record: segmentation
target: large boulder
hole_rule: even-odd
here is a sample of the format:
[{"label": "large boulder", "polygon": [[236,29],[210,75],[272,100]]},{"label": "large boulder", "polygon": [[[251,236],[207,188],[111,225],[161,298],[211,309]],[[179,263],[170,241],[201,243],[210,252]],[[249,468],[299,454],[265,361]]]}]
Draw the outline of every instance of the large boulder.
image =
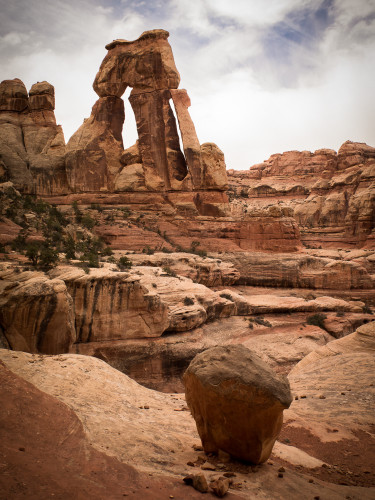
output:
[{"label": "large boulder", "polygon": [[292,400],[288,380],[283,376],[277,375],[257,356],[241,344],[211,348],[197,355],[190,364],[184,375],[186,399],[193,416],[206,453],[222,450],[237,458],[255,463],[261,463],[267,460],[281,429],[283,418],[283,410],[290,406]]}]

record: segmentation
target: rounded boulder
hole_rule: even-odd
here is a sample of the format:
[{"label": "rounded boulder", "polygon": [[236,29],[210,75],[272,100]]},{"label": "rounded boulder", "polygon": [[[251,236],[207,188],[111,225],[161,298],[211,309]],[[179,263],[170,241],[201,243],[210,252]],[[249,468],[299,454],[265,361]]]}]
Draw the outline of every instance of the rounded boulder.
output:
[{"label": "rounded boulder", "polygon": [[286,377],[277,374],[257,356],[242,345],[230,345],[211,348],[197,355],[191,362],[184,375],[186,400],[194,418],[205,452],[210,453],[222,450],[236,458],[257,464],[266,461],[270,455],[274,444],[280,432],[283,420],[283,410],[288,408],[292,401],[289,383]]}]

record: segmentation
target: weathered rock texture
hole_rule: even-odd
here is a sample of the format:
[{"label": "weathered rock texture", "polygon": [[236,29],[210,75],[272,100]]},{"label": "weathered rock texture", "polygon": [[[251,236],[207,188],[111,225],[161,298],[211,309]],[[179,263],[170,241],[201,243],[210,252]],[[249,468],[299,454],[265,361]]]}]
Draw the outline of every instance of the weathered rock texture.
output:
[{"label": "weathered rock texture", "polygon": [[[168,40],[169,32],[162,30],[154,30],[143,33],[136,41],[116,40],[106,46],[108,52],[101,65],[94,82],[94,89],[100,97],[93,109],[91,117],[72,138],[67,145],[68,157],[67,166],[71,188],[76,192],[106,190],[186,191],[205,189],[218,190],[226,190],[226,178],[224,157],[219,155],[217,146],[205,151],[205,166],[202,161],[199,142],[192,122],[187,109],[191,102],[185,90],[177,90],[180,79]],[[133,88],[129,99],[135,115],[139,137],[138,146],[141,161],[127,164],[127,169],[123,168],[120,160],[123,152],[122,143],[119,139],[124,118],[120,111],[110,111],[109,117],[117,113],[116,131],[111,130],[108,121],[104,124],[104,130],[93,131],[92,122],[96,121],[97,113],[106,105],[101,101],[111,99],[114,103],[122,102],[120,98],[128,86]],[[173,98],[183,140],[185,157],[180,148],[176,120],[170,104]],[[95,167],[98,155],[100,156],[99,168]],[[126,180],[136,176],[137,182]],[[86,176],[93,178],[91,182],[87,182]],[[118,141],[113,149],[113,138]]]},{"label": "weathered rock texture", "polygon": [[[130,497],[161,500],[173,496],[177,498],[201,498],[202,494],[184,485],[180,479],[188,473],[186,462],[197,461],[197,452],[191,447],[200,441],[190,412],[180,411],[186,406],[182,395],[163,394],[143,388],[102,361],[86,356],[67,355],[45,356],[0,350],[0,357],[8,369],[1,372],[3,383],[0,388],[1,407],[7,410],[1,412],[1,463],[6,465],[0,479],[0,485],[3,496],[13,498],[39,498],[53,495],[57,498],[71,498],[82,492],[84,498],[106,498],[115,500],[126,495]],[[340,485],[325,481],[308,482],[311,476],[288,468],[282,480],[277,477],[274,465],[265,464],[253,475],[251,467],[242,465],[235,480],[242,483],[241,494],[227,493],[227,498],[251,498],[260,495],[265,498],[295,498],[302,492],[305,497],[317,497],[339,500],[348,496],[369,500],[373,498],[374,489]],[[219,474],[204,471],[208,480]]]},{"label": "weathered rock texture", "polygon": [[301,230],[303,242],[307,245],[317,247],[321,245],[336,248],[345,245],[374,247],[375,209],[375,149],[365,144],[348,141],[341,146],[337,154],[334,150],[320,149],[313,153],[306,151],[293,151],[273,155],[264,163],[252,166],[248,172],[229,170],[230,189],[243,197],[243,203],[248,213],[259,207],[276,206],[289,207]]},{"label": "weathered rock texture", "polygon": [[288,408],[292,401],[289,385],[286,378],[276,375],[268,366],[249,350],[242,346],[229,346],[209,349],[196,356],[190,364],[184,376],[186,399],[196,423],[206,453],[222,450],[235,457],[255,463],[262,463],[270,456],[274,443],[281,429],[284,409]]},{"label": "weathered rock texture", "polygon": [[228,253],[216,256],[235,265],[241,276],[237,283],[255,286],[260,286],[338,290],[351,290],[352,294],[356,290],[369,290],[369,298],[374,296],[375,274],[372,267],[372,259],[373,251],[368,251],[359,259],[354,259],[345,253],[333,255],[323,253],[315,255],[308,253],[301,253],[289,254],[281,253],[277,254],[256,252]]},{"label": "weathered rock texture", "polygon": [[[374,420],[373,411],[375,400],[375,320],[358,328],[356,332],[321,347],[308,355],[295,366],[288,376],[293,394],[295,398],[291,406],[285,413],[285,423],[282,434],[282,439],[288,439],[292,444],[301,448],[317,458],[330,463],[333,458],[337,468],[352,471],[358,467],[358,473],[365,470],[370,478],[373,471],[375,438],[373,428]],[[345,446],[345,452],[340,452],[341,446]]]},{"label": "weathered rock texture", "polygon": [[0,326],[11,349],[35,353],[54,354],[68,351],[70,347],[76,339],[74,323],[73,306],[72,300],[63,281],[58,279],[51,280],[42,274],[29,272],[18,274],[9,268],[3,267],[0,272]]},{"label": "weathered rock texture", "polygon": [[41,82],[32,86],[29,96],[23,83],[18,79],[1,81],[0,88],[0,156],[3,167],[3,179],[12,181],[16,187],[24,192],[35,193],[40,195],[61,194],[68,191],[65,169],[65,141],[61,126],[57,125],[54,113],[54,87],[47,82]]}]

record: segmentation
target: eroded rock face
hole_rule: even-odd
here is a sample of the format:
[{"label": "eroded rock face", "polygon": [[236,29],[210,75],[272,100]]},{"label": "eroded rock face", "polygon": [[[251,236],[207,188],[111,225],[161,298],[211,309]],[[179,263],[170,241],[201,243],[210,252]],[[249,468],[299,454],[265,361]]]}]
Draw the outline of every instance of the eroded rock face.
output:
[{"label": "eroded rock face", "polygon": [[68,188],[65,170],[65,141],[61,126],[57,125],[54,113],[54,87],[47,82],[41,82],[33,85],[28,96],[25,86],[19,79],[3,81],[0,85],[0,153],[4,167],[3,177],[13,182],[16,187],[24,192],[42,195],[61,194],[68,192]]},{"label": "eroded rock face", "polygon": [[334,150],[321,149],[312,153],[308,151],[293,151],[272,155],[266,162],[252,166],[247,173],[243,172],[229,171],[230,188],[243,196],[242,202],[248,211],[253,208],[281,205],[290,209],[300,228],[303,241],[306,245],[319,248],[322,243],[325,247],[338,248],[344,246],[365,246],[373,249],[375,178],[375,148],[363,143],[346,141],[336,154]]},{"label": "eroded rock face", "polygon": [[168,310],[166,305],[157,294],[150,291],[141,284],[138,276],[133,275],[129,276],[127,273],[93,270],[88,276],[81,270],[67,268],[61,271],[56,270],[56,274],[64,281],[74,303],[75,323],[77,334],[77,342],[95,342],[107,340],[117,340],[129,338],[138,338],[157,337],[161,335],[169,325]]},{"label": "eroded rock face", "polygon": [[262,463],[270,456],[274,443],[281,429],[284,409],[288,408],[292,401],[289,385],[285,377],[276,375],[263,361],[243,346],[228,346],[209,349],[196,356],[190,364],[184,375],[186,399],[194,418],[206,453],[222,450],[237,458],[256,463]]},{"label": "eroded rock face", "polygon": [[76,339],[76,334],[74,325],[73,306],[72,300],[63,281],[58,279],[49,279],[41,273],[33,273],[27,272],[20,274],[15,273],[12,269],[5,266],[1,269],[0,278],[1,293],[0,300],[0,325],[11,349],[34,353],[55,354],[69,351],[70,347]]},{"label": "eroded rock face", "polygon": [[95,192],[113,190],[115,186],[115,180],[122,168],[120,159],[123,152],[122,129],[125,115],[123,100],[114,96],[100,98],[93,107],[90,118],[86,120],[68,142],[66,154],[66,168],[69,185],[73,192]]},{"label": "eroded rock face", "polygon": [[128,86],[132,87],[137,92],[146,92],[168,88],[178,88],[180,77],[175,64],[171,48],[168,42],[169,33],[164,30],[152,30],[143,33],[137,40],[133,41],[118,39],[107,45],[108,53],[101,65],[94,82],[94,90],[101,98],[110,95],[120,97]]}]

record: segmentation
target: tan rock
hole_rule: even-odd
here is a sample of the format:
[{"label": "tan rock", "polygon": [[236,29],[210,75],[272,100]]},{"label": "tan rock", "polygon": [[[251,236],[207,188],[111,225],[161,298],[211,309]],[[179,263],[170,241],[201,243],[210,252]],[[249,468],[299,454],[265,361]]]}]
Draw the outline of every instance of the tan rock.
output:
[{"label": "tan rock", "polygon": [[210,487],[216,496],[221,498],[225,496],[228,491],[230,484],[230,479],[226,478],[219,478],[215,480],[210,482]]},{"label": "tan rock", "polygon": [[154,291],[148,290],[141,284],[138,276],[120,272],[112,272],[104,269],[92,270],[88,276],[83,270],[67,268],[54,271],[65,283],[73,299],[74,305],[77,342],[93,342],[131,338],[159,337],[169,325],[168,312],[166,305]]},{"label": "tan rock", "polygon": [[238,458],[256,463],[262,463],[270,456],[273,445],[281,429],[283,409],[288,408],[292,400],[288,383],[284,377],[275,375],[268,366],[243,346],[229,346],[209,349],[198,355],[193,359],[184,375],[186,399],[196,423],[206,453],[215,452],[221,449]]},{"label": "tan rock", "polygon": [[114,96],[120,97],[128,86],[132,87],[137,91],[148,92],[161,89],[178,88],[180,77],[175,65],[171,48],[168,42],[169,33],[164,30],[152,30],[144,32],[136,41],[115,40],[106,46],[108,53],[104,59],[97,74],[93,86],[99,97]]},{"label": "tan rock", "polygon": [[310,449],[315,457],[325,460],[324,453],[328,448],[323,444],[336,442],[347,438],[347,446],[355,445],[361,432],[369,433],[373,422],[373,407],[372,402],[375,395],[374,383],[375,353],[375,320],[358,328],[356,332],[334,341],[312,352],[298,363],[292,370],[288,376],[293,394],[305,394],[306,398],[293,402],[289,410],[285,414],[287,429],[306,429],[316,438],[310,441]]},{"label": "tan rock", "polygon": [[16,273],[7,265],[3,265],[1,269],[0,320],[4,334],[12,350],[20,350],[35,353],[55,354],[67,352],[76,339],[72,300],[63,281],[58,279],[51,279],[40,273],[25,272],[20,274]]},{"label": "tan rock", "polygon": [[31,110],[55,110],[55,96],[54,87],[46,81],[35,83],[31,88],[29,94],[30,99],[29,100]]},{"label": "tan rock", "polygon": [[145,173],[145,181],[148,191],[160,191],[171,189],[181,189],[181,181],[187,176],[187,171],[185,159],[180,149],[179,140],[175,118],[169,103],[171,97],[170,90],[166,89],[143,93],[132,93],[129,99],[135,115],[137,125],[139,141],[139,148]]},{"label": "tan rock", "polygon": [[223,153],[215,143],[205,143],[201,145],[201,153],[203,173],[202,175],[203,181],[203,189],[209,189],[226,191],[228,188],[228,183],[226,170],[226,166]]},{"label": "tan rock", "polygon": [[116,177],[122,169],[120,158],[123,152],[122,130],[124,119],[124,105],[121,99],[112,96],[100,98],[93,107],[90,118],[86,120],[68,142],[66,149],[66,170],[70,188],[75,192],[95,191],[100,192],[114,189],[114,182]]},{"label": "tan rock", "polygon": [[[3,98],[12,101],[13,97],[9,97],[14,92],[17,97],[14,105],[4,106],[0,113],[0,152],[6,171],[7,178],[13,182],[15,186],[25,192],[44,195],[66,193],[68,188],[65,170],[65,141],[61,126],[56,125],[54,110],[54,87],[47,82],[42,82],[34,85],[30,91],[30,103],[22,81],[15,79],[9,89],[5,84]],[[27,103],[21,105],[21,101]]]},{"label": "tan rock", "polygon": [[1,82],[0,87],[0,111],[13,111],[20,112],[24,110],[28,107],[28,94],[26,88],[23,83],[20,79],[17,78],[12,80],[5,80]]},{"label": "tan rock", "polygon": [[194,125],[188,110],[191,104],[187,91],[183,89],[174,89],[170,92],[172,97],[177,116],[183,144],[186,161],[192,181],[193,187],[197,190],[201,189],[204,178],[203,166],[201,154],[201,149]]},{"label": "tan rock", "polygon": [[139,164],[131,164],[124,166],[116,177],[114,181],[114,191],[119,192],[127,191],[131,192],[140,191],[147,191],[145,184],[145,177],[144,172],[143,165],[138,163]]}]

